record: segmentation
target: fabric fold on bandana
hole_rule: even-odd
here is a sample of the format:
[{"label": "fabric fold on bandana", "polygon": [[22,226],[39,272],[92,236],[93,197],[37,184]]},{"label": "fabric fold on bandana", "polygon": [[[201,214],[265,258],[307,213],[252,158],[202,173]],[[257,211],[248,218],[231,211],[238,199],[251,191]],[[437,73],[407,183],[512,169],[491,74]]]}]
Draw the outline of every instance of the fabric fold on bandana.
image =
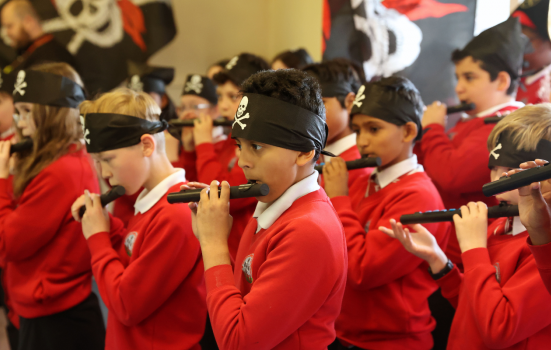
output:
[{"label": "fabric fold on bandana", "polygon": [[333,154],[324,150],[328,134],[328,129],[325,119],[325,115],[321,116],[293,104],[275,98],[253,93],[246,93],[242,98],[232,126],[232,138],[242,138],[300,152],[308,152],[312,150],[318,150],[322,155],[334,156]]},{"label": "fabric fold on bandana", "polygon": [[500,166],[511,168],[519,168],[520,164],[528,161],[532,161],[535,159],[548,159],[551,152],[551,142],[543,139],[539,141],[535,150],[531,151],[517,150],[518,141],[516,142],[509,132],[505,131],[499,135],[497,144],[490,153],[488,165],[489,168]]},{"label": "fabric fold on bandana", "polygon": [[111,113],[89,113],[81,117],[81,122],[83,129],[83,133],[88,153],[96,153],[128,147],[136,145],[141,142],[141,136],[145,134],[154,134],[162,132],[168,128],[168,123],[165,121],[151,121],[127,115]]},{"label": "fabric fold on bandana", "polygon": [[14,103],[19,102],[33,103],[50,106],[58,107],[77,108],[81,102],[85,100],[85,95],[84,91],[80,85],[70,79],[60,75],[32,70],[21,70],[17,73],[13,87],[13,95]]}]

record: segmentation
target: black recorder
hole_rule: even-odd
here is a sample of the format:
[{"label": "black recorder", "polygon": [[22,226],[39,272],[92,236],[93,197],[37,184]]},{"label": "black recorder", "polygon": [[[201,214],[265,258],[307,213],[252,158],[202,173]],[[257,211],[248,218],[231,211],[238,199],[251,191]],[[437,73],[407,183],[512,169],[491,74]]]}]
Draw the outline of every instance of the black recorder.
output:
[{"label": "black recorder", "polygon": [[[246,198],[255,197],[260,197],[265,196],[269,194],[269,186],[265,184],[248,183],[243,185],[235,186],[230,187],[230,199]],[[175,192],[167,194],[167,201],[172,204],[179,203],[200,202],[200,194],[203,189],[191,189],[189,190],[183,190],[179,192]],[[221,191],[219,187],[218,192],[219,196]]]},{"label": "black recorder", "polygon": [[551,179],[551,167],[548,162],[546,165],[533,168],[508,176],[504,176],[497,180],[486,184],[483,186],[482,191],[486,197],[490,197],[495,195],[501,193],[517,189],[524,186],[530,185],[531,183],[543,181]]}]

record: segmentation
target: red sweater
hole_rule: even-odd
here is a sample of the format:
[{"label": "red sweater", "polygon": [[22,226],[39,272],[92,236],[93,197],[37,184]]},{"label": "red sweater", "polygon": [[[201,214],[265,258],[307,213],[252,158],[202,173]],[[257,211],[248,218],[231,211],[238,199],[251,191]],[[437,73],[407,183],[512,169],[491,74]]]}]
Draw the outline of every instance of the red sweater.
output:
[{"label": "red sweater", "polygon": [[[111,217],[111,233],[104,232],[96,234],[88,239],[88,246],[92,255],[92,268],[103,300],[109,310],[106,340],[106,349],[128,350],[141,349],[200,349],[199,342],[203,335],[206,318],[204,275],[199,243],[192,233],[190,211],[186,204],[168,204],[165,194],[153,207],[143,214],[139,213],[131,219],[127,230],[123,228],[121,220]],[[178,191],[183,182],[171,187],[168,192]]]},{"label": "red sweater", "polygon": [[240,244],[234,274],[229,265],[218,265],[206,271],[207,303],[214,332],[220,349],[255,349],[325,349],[335,338],[334,322],[340,311],[346,278],[347,257],[344,234],[336,213],[324,191],[320,189],[298,199],[267,230],[261,229],[256,235],[257,219],[250,220]]},{"label": "red sweater", "polygon": [[[226,181],[232,186],[236,186],[248,183],[242,169],[238,165],[238,158],[236,154],[237,147],[235,142],[230,135],[227,140],[216,144],[206,143],[196,146],[197,166],[197,171],[198,181],[203,183],[210,184],[213,180]],[[233,218],[233,225],[228,240],[228,244],[232,260],[236,260],[235,259],[241,236],[254,211],[257,202],[255,198],[233,199],[230,204],[230,214]]]},{"label": "red sweater", "polygon": [[13,194],[9,180],[0,179],[0,258],[6,262],[5,276],[11,302],[16,313],[26,318],[33,318],[54,314],[68,309],[78,304],[88,297],[91,291],[91,276],[90,257],[80,224],[73,219],[70,209],[74,201],[87,190],[99,192],[98,181],[86,151],[82,149],[62,156],[44,169],[29,183],[17,203],[13,199]]},{"label": "red sweater", "polygon": [[551,81],[549,67],[547,67],[532,76],[522,78],[517,93],[516,99],[526,104],[537,104],[547,102],[549,102],[551,91]]},{"label": "red sweater", "polygon": [[[390,237],[378,230],[379,226],[389,227],[389,220],[393,218],[398,220],[401,215],[421,211],[444,209],[444,207],[436,189],[425,172],[418,172],[407,175],[365,198],[369,176],[361,177],[352,187],[349,197],[345,196],[334,197],[331,200],[344,226],[348,248],[349,264],[347,286],[343,302],[342,311],[336,323],[337,337],[345,342],[366,349],[430,349],[433,343],[431,333],[435,326],[435,322],[430,313],[427,299],[438,287],[427,272],[428,265],[405,250],[399,241]],[[424,225],[435,236],[439,244],[444,247],[447,242],[449,223],[437,223]]]},{"label": "red sweater", "polygon": [[529,237],[527,241],[529,247],[535,259],[538,270],[543,281],[547,289],[551,294],[551,243],[543,245],[536,246],[531,244],[532,243]]},{"label": "red sweater", "polygon": [[128,226],[129,222],[134,215],[135,210],[134,205],[139,195],[143,189],[143,188],[132,195],[125,195],[115,200],[113,210],[113,215],[121,220],[124,226]]},{"label": "red sweater", "polygon": [[551,343],[551,296],[547,291],[539,275],[535,260],[525,242],[528,235],[526,231],[515,236],[509,235],[493,235],[494,228],[506,219],[502,217],[489,226],[487,248],[478,248],[469,250],[462,254],[465,271],[464,275],[456,268],[436,282],[442,287],[442,294],[457,308],[448,340],[448,349],[516,349],[531,350],[548,349]]},{"label": "red sweater", "polygon": [[[353,170],[348,172],[348,187],[350,188],[355,181],[359,178],[364,176],[369,175],[373,172],[374,168],[364,168],[360,169]],[[352,161],[361,158],[361,155],[357,147],[358,146],[353,146],[337,156],[342,158],[346,161]],[[323,177],[320,173],[320,187],[324,187]]]}]

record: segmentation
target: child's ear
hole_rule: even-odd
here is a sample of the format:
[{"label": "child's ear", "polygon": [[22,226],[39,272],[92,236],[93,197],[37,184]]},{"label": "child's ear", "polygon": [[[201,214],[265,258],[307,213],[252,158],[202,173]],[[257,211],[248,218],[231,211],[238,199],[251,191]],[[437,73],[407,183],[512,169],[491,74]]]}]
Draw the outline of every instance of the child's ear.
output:
[{"label": "child's ear", "polygon": [[155,152],[156,146],[156,142],[153,136],[149,134],[145,134],[141,136],[142,151],[144,156],[145,157],[149,157]]},{"label": "child's ear", "polygon": [[351,108],[352,110],[354,99],[355,101],[356,94],[353,92],[349,92],[345,99],[345,107],[347,110],[349,115],[351,112]]},{"label": "child's ear", "polygon": [[403,142],[406,143],[412,142],[417,137],[418,131],[419,130],[417,124],[413,122],[407,122],[407,123],[403,125],[403,129],[404,135]]},{"label": "child's ear", "polygon": [[506,92],[512,83],[510,75],[506,72],[504,71],[500,71],[496,79],[498,83],[497,87],[499,92],[500,91]]},{"label": "child's ear", "polygon": [[296,162],[297,165],[299,166],[303,166],[307,164],[314,158],[316,150],[312,150],[308,152],[299,152]]}]

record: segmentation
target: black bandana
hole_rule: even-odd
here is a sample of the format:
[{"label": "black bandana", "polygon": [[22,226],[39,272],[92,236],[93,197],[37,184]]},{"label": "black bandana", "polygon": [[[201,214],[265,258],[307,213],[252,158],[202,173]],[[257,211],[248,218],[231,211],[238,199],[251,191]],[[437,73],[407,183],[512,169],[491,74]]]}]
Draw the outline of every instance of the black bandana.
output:
[{"label": "black bandana", "polygon": [[11,95],[13,92],[13,88],[15,80],[15,75],[18,73],[11,73],[7,74],[3,72],[0,71],[0,92],[3,92]]},{"label": "black bandana", "polygon": [[351,112],[351,118],[356,114],[361,114],[377,118],[396,125],[401,126],[409,122],[413,122],[417,125],[418,133],[415,141],[421,140],[423,133],[421,123],[422,114],[411,102],[404,99],[396,93],[391,93],[375,83],[368,83],[360,87],[356,96]]},{"label": "black bandana", "polygon": [[514,12],[511,17],[519,17],[521,24],[524,24],[522,16],[526,16],[529,21],[531,21],[539,35],[543,38],[547,40],[551,40],[549,35],[548,26],[548,20],[550,0],[527,0],[522,3]]},{"label": "black bandana", "polygon": [[241,86],[242,83],[252,75],[263,70],[263,68],[258,64],[253,63],[247,60],[245,57],[246,54],[240,54],[240,55],[233,57],[226,65],[223,70],[215,75],[214,79],[215,81],[228,79],[238,86]]},{"label": "black bandana", "polygon": [[199,75],[188,75],[185,82],[183,91],[181,95],[195,95],[203,98],[210,102],[213,105],[217,105],[218,99],[215,86],[213,82],[208,77],[204,77]]},{"label": "black bandana", "polygon": [[21,70],[17,72],[13,86],[13,95],[14,103],[19,102],[35,103],[43,105],[60,107],[77,108],[80,103],[85,100],[85,95],[83,89],[76,83],[70,79],[60,75],[31,70]]},{"label": "black bandana", "polygon": [[349,81],[346,81],[342,79],[336,79],[336,81],[325,81],[312,71],[306,70],[306,73],[315,78],[318,82],[320,84],[322,97],[326,97],[328,98],[340,96],[347,96],[351,92],[355,92],[355,90],[352,86]]},{"label": "black bandana", "polygon": [[139,144],[142,135],[147,134],[155,134],[163,131],[167,129],[168,125],[166,121],[151,121],[127,115],[107,113],[88,113],[85,117],[81,116],[84,137],[88,153],[97,153],[105,151],[129,147]]},{"label": "black bandana", "polygon": [[170,84],[174,78],[175,71],[173,68],[159,67],[148,67],[143,70],[147,71],[141,75],[135,74],[130,77],[127,87],[134,91],[148,93],[152,92],[160,95],[164,95],[166,90],[166,86]]},{"label": "black bandana", "polygon": [[243,138],[295,151],[306,152],[317,150],[323,155],[335,156],[329,152],[324,151],[328,133],[328,128],[325,122],[325,115],[321,116],[305,109],[284,101],[274,98],[258,94],[246,93],[242,98],[232,126],[232,138]]},{"label": "black bandana", "polygon": [[517,150],[517,145],[513,140],[509,132],[505,131],[500,134],[495,148],[490,153],[488,165],[489,168],[500,166],[511,168],[518,168],[521,163],[534,160],[535,159],[548,159],[551,152],[551,142],[543,139],[539,141],[535,151],[531,151]]}]

